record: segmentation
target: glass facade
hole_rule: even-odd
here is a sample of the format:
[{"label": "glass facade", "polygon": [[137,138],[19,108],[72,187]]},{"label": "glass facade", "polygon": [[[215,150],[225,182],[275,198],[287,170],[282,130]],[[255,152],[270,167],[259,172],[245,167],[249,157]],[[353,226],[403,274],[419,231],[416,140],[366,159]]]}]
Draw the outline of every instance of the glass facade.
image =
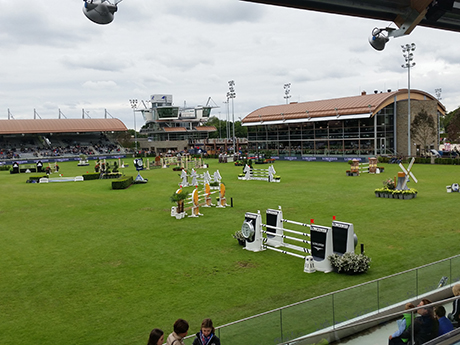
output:
[{"label": "glass facade", "polygon": [[395,126],[394,103],[383,109],[372,118],[367,118],[308,122],[289,124],[248,126],[248,148],[250,152],[269,151],[273,155],[358,155],[389,154],[395,152]]}]

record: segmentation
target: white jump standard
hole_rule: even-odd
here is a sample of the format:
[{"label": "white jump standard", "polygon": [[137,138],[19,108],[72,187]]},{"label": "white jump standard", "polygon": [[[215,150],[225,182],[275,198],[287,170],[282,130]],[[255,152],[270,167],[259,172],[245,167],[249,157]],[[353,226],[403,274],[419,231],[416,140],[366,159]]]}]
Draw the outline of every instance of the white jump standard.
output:
[{"label": "white jump standard", "polygon": [[255,169],[246,164],[243,170],[245,174],[244,178],[241,179],[246,180],[260,180],[270,182],[275,182],[274,177],[276,173],[276,172],[272,164],[268,169]]}]

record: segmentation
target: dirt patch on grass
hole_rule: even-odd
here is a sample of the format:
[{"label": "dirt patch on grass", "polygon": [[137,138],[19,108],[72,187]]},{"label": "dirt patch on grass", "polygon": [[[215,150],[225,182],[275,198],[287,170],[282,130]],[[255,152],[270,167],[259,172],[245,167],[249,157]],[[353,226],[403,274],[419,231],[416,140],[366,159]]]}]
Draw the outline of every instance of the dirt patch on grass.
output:
[{"label": "dirt patch on grass", "polygon": [[156,209],[152,207],[145,207],[143,208],[139,209],[142,211],[153,211]]},{"label": "dirt patch on grass", "polygon": [[114,262],[109,262],[109,265],[113,267],[117,267],[121,265],[123,263],[120,261],[112,261]]},{"label": "dirt patch on grass", "polygon": [[253,263],[248,261],[237,261],[236,264],[237,267],[240,268],[254,268],[257,266]]}]

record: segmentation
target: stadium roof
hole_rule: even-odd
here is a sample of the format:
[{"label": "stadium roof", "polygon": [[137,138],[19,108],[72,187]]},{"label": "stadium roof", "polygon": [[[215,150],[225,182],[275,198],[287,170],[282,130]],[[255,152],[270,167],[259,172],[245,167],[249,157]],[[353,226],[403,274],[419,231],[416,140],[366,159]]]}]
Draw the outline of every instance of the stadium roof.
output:
[{"label": "stadium roof", "polygon": [[74,133],[78,132],[82,133],[89,132],[104,132],[115,131],[113,132],[127,131],[126,127],[121,120],[117,119],[32,119],[13,120],[9,119],[10,120],[0,120],[0,135],[15,134],[30,134],[53,133]]},{"label": "stadium roof", "polygon": [[337,14],[368,18],[394,22],[399,28],[405,23],[410,23],[410,28],[407,33],[408,34],[418,25],[434,28],[460,32],[460,0],[362,0],[358,1],[354,0],[243,0],[243,1],[281,6]]},{"label": "stadium roof", "polygon": [[[364,92],[361,96],[356,96],[324,100],[269,106],[263,107],[252,112],[245,117],[242,121],[242,126],[268,125],[275,124],[323,121],[338,120],[342,120],[372,117],[382,109],[392,103],[408,99],[408,89],[401,89],[397,91],[368,94]],[[438,103],[438,110],[441,114],[445,114],[445,108],[436,98],[425,92],[411,89],[410,96],[410,100],[436,100]]]}]

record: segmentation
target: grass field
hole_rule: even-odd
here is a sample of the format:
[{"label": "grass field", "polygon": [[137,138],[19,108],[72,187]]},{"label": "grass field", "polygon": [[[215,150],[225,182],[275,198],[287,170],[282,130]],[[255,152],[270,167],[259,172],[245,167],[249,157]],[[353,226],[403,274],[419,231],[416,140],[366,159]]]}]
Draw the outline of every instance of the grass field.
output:
[{"label": "grass field", "polygon": [[[349,166],[345,163],[276,162],[274,166],[282,183],[236,180],[242,168],[209,160],[211,174],[218,168],[227,187],[227,201],[233,200],[234,207],[202,209],[203,217],[178,220],[169,216],[172,204],[169,199],[180,181],[179,173],[168,169],[157,169],[141,172],[150,181],[143,185],[134,185],[125,190],[111,190],[111,180],[40,184],[26,184],[27,175],[0,172],[0,244],[0,344],[146,344],[150,329],[158,327],[169,333],[175,320],[180,317],[190,321],[190,333],[197,331],[203,318],[211,317],[217,326],[275,308],[459,254],[458,241],[460,230],[456,213],[460,193],[447,194],[445,186],[460,181],[460,166],[415,165],[413,171],[420,183],[409,182],[420,192],[414,200],[376,199],[373,190],[382,186],[382,180],[395,176],[400,168],[396,165],[386,165],[384,174],[347,177],[345,173]],[[231,236],[242,224],[245,212],[264,211],[282,205],[285,218],[307,223],[313,217],[316,224],[329,226],[333,217],[353,224],[360,243],[364,243],[366,254],[372,258],[371,267],[367,274],[359,276],[303,272],[303,260],[271,251],[254,253],[243,250]],[[94,167],[78,167],[76,163],[60,163],[63,176],[77,176]],[[130,164],[123,174],[137,176],[134,167]]]}]

